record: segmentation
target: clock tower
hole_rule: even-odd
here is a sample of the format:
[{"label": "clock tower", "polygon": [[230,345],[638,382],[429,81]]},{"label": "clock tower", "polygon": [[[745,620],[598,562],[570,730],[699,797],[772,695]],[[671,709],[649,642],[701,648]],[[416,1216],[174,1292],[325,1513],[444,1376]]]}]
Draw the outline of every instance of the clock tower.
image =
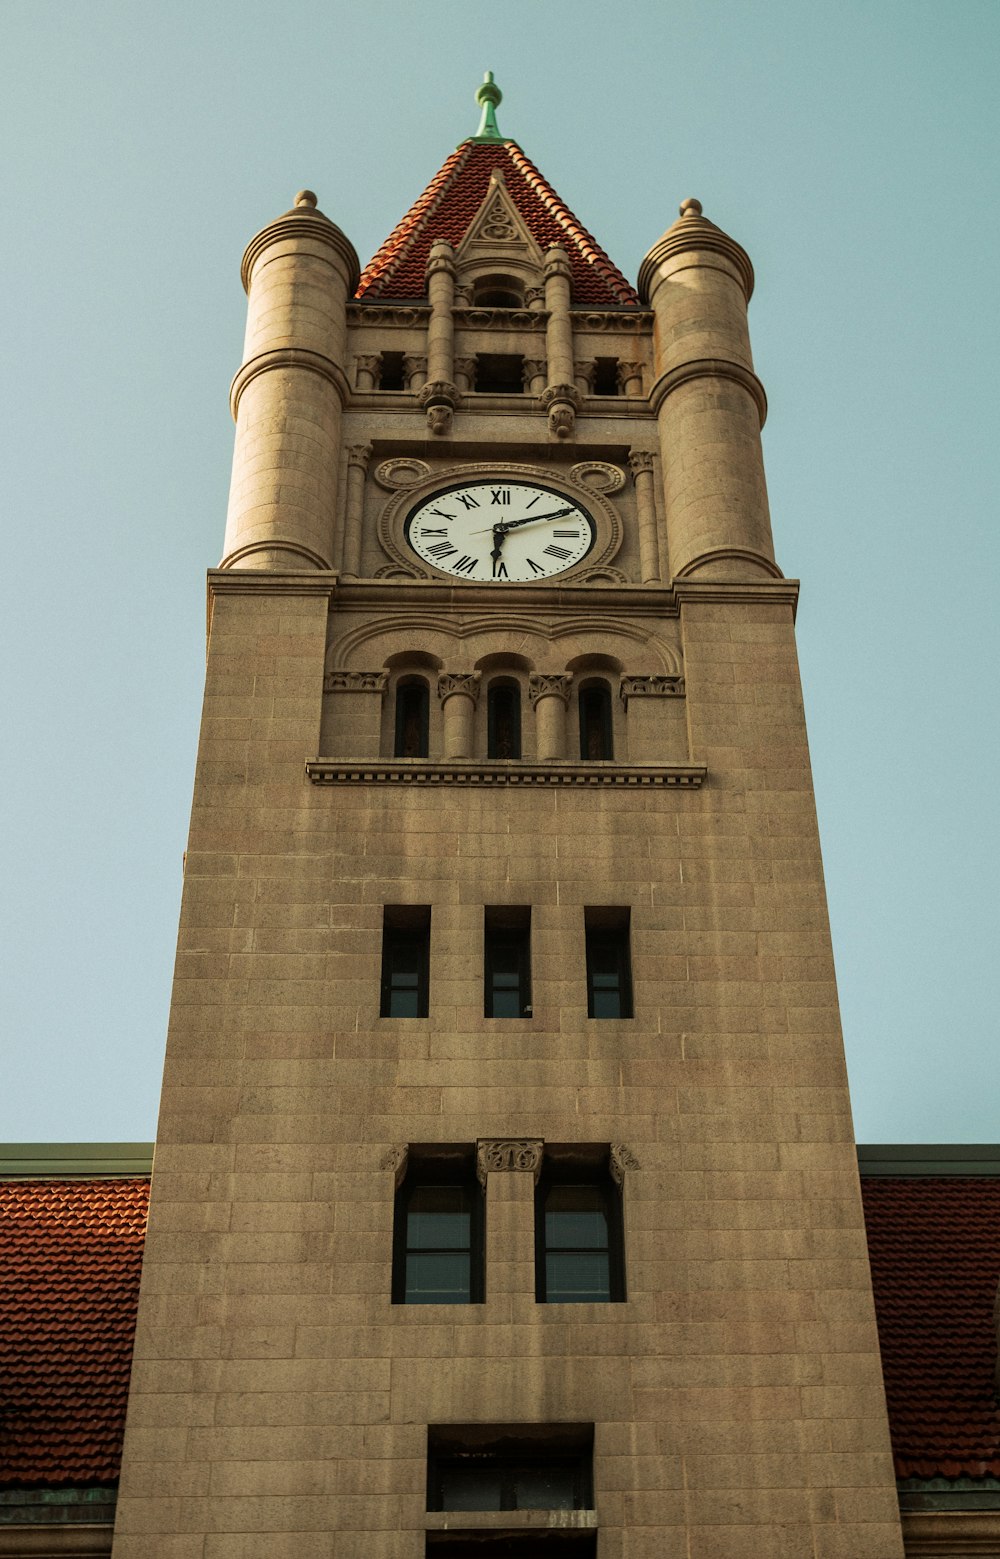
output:
[{"label": "clock tower", "polygon": [[898,1559],[902,1553],[794,640],[796,591],[774,558],[759,438],[766,405],[746,334],[753,273],[747,254],[690,199],[642,262],[634,288],[496,119],[501,92],[487,74],[479,129],[454,151],[366,268],[309,190],[251,241],[242,263],[249,308],[244,360],[231,388],[237,443],[223,561],[211,574],[207,679],[114,1550],[115,1559],[759,1559]]}]

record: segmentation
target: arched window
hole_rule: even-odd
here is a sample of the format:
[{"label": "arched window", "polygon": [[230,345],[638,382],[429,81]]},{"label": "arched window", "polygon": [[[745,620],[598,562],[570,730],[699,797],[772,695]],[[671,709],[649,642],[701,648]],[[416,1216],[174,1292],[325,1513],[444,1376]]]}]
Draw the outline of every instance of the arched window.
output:
[{"label": "arched window", "polygon": [[426,758],[428,754],[429,700],[428,684],[422,678],[410,677],[398,682],[396,690],[394,755],[399,758]]},{"label": "arched window", "polygon": [[506,275],[487,275],[479,278],[474,282],[473,297],[474,306],[482,308],[522,308],[524,304],[523,288],[516,278]]},{"label": "arched window", "polygon": [[610,688],[606,682],[594,680],[582,684],[579,694],[580,755],[583,760],[610,760],[613,756],[612,711]]},{"label": "arched window", "polygon": [[520,689],[516,682],[503,680],[491,682],[488,692],[488,713],[487,754],[490,759],[520,759],[522,755],[521,740]]}]

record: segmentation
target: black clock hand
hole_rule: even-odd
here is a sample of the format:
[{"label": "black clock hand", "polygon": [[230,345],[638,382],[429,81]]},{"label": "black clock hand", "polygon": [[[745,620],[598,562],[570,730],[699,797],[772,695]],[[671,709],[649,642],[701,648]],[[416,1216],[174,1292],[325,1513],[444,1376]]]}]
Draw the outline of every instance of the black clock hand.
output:
[{"label": "black clock hand", "polygon": [[[572,512],[572,504],[557,511],[538,515],[529,516],[519,519],[499,522],[492,527],[495,536],[499,530],[504,535],[511,530],[532,523],[540,522],[562,517]],[[470,534],[483,534],[486,528],[483,529]]]},{"label": "black clock hand", "polygon": [[505,531],[502,525],[498,524],[493,527],[493,548],[490,555],[493,561],[493,577],[497,579],[499,569],[503,568],[504,576],[507,572],[502,562],[502,550]]}]

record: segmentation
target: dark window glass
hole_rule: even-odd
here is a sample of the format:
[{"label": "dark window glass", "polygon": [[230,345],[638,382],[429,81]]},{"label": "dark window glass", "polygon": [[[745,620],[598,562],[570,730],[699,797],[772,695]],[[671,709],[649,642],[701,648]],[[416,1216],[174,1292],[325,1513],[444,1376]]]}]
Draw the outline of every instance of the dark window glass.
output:
[{"label": "dark window glass", "polygon": [[617,1302],[624,1298],[620,1195],[606,1170],[596,1173],[590,1166],[568,1163],[555,1172],[544,1172],[536,1197],[536,1299],[543,1303]]},{"label": "dark window glass", "polygon": [[504,907],[485,911],[484,936],[484,1015],[491,1018],[521,1018],[531,1016],[530,935],[530,909]]},{"label": "dark window glass", "polygon": [[435,1157],[416,1157],[397,1196],[395,1214],[393,1302],[408,1304],[467,1304],[481,1301],[482,1295],[483,1201],[470,1154],[452,1152]]},{"label": "dark window glass", "polygon": [[429,690],[426,682],[420,678],[411,678],[399,683],[396,691],[394,756],[405,758],[426,758],[428,754],[429,710]]},{"label": "dark window glass", "polygon": [[429,1431],[428,1510],[462,1511],[567,1510],[593,1508],[592,1465],[592,1425],[485,1426],[432,1426]]},{"label": "dark window glass", "polygon": [[575,1530],[571,1528],[547,1528],[542,1535],[530,1529],[476,1528],[472,1530],[457,1530],[450,1525],[446,1530],[427,1532],[425,1539],[424,1559],[537,1559],[540,1554],[546,1559],[596,1559],[596,1534],[594,1530]]},{"label": "dark window glass", "polygon": [[593,394],[605,396],[619,395],[618,372],[618,360],[614,358],[606,358],[598,357],[596,361]]},{"label": "dark window glass", "polygon": [[520,687],[514,682],[495,682],[490,685],[488,693],[488,757],[492,759],[521,759],[521,743]]},{"label": "dark window glass", "polygon": [[612,711],[610,689],[605,682],[593,682],[582,685],[579,696],[579,717],[581,758],[585,760],[610,760],[613,756]]},{"label": "dark window glass", "polygon": [[523,355],[479,353],[476,358],[475,390],[481,392],[512,394],[522,394],[524,389],[523,368]]},{"label": "dark window glass", "polygon": [[404,373],[404,354],[400,352],[383,352],[380,357],[379,374],[379,389],[386,391],[401,391],[405,388]]},{"label": "dark window glass", "polygon": [[384,910],[380,1015],[384,1017],[427,1017],[429,1003],[429,953],[430,911],[428,907],[386,906]]},{"label": "dark window glass", "polygon": [[629,945],[629,911],[599,908],[585,910],[588,1017],[600,1019],[632,1018],[633,1006]]},{"label": "dark window glass", "polygon": [[475,284],[473,299],[474,307],[491,308],[523,308],[524,301],[522,288],[515,278],[501,275],[481,277]]}]

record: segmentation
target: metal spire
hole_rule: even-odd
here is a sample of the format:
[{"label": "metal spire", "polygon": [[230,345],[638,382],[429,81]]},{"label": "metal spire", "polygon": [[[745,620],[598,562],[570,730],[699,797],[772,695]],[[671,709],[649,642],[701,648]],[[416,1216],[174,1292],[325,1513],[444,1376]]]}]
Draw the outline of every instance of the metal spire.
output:
[{"label": "metal spire", "polygon": [[477,134],[469,139],[478,142],[501,142],[504,138],[499,131],[494,110],[502,99],[501,89],[494,83],[493,71],[485,71],[483,84],[476,91],[476,101],[482,105],[482,114]]}]

